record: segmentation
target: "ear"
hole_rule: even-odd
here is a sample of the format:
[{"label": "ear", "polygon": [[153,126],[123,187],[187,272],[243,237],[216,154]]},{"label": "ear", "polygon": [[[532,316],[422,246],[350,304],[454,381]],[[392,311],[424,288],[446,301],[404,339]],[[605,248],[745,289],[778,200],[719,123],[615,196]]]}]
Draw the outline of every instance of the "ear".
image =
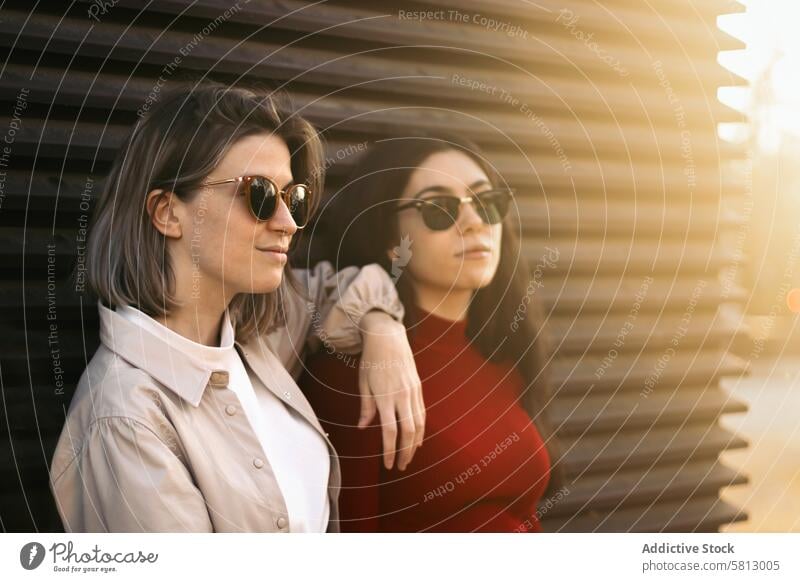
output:
[{"label": "ear", "polygon": [[398,247],[396,242],[394,242],[385,251],[388,258],[390,262],[396,260],[400,258],[398,251]]},{"label": "ear", "polygon": [[181,203],[174,192],[157,189],[148,193],[145,203],[147,212],[154,227],[166,237],[175,238],[181,238],[182,234],[181,224],[175,212],[175,205]]}]

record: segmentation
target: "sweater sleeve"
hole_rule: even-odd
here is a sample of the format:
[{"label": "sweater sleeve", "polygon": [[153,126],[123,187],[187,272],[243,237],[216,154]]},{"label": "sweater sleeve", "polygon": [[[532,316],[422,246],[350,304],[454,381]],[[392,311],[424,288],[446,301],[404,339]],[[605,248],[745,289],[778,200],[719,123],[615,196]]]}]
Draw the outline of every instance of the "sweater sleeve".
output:
[{"label": "sweater sleeve", "polygon": [[309,358],[306,369],[299,381],[299,385],[310,402],[339,456],[341,469],[342,483],[339,499],[340,526],[342,532],[379,532],[380,503],[379,499],[382,459],[382,435],[378,418],[371,425],[363,429],[357,427],[360,411],[360,397],[358,389],[358,375],[360,359],[356,356],[341,354],[332,354],[322,351]]},{"label": "sweater sleeve", "polygon": [[281,361],[296,379],[299,375],[306,349],[312,353],[321,350],[346,354],[354,354],[361,351],[362,341],[360,325],[362,317],[368,312],[374,310],[383,311],[399,322],[403,321],[404,309],[392,279],[380,265],[372,264],[361,267],[352,266],[336,271],[330,261],[322,261],[310,269],[293,269],[293,273],[300,285],[301,293],[287,289],[284,298],[286,305],[286,325],[272,332],[269,337],[270,343]]}]

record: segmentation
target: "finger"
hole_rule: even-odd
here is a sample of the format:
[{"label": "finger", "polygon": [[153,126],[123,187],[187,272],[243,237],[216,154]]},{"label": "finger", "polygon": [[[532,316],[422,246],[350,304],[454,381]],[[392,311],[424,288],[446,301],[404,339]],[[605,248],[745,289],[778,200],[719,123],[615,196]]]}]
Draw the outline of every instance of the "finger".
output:
[{"label": "finger", "polygon": [[408,460],[407,465],[411,462],[417,450],[421,444],[421,417],[418,392],[416,387],[410,391],[410,396],[408,402],[408,411],[412,433],[412,440],[409,449]]},{"label": "finger", "polygon": [[370,391],[368,381],[366,378],[367,371],[363,367],[359,373],[359,388],[361,399],[360,417],[357,426],[360,428],[364,428],[370,425],[374,419],[377,411],[377,406],[374,397]]},{"label": "finger", "polygon": [[377,406],[374,397],[369,394],[366,395],[362,394],[361,399],[361,408],[360,417],[358,423],[358,428],[365,428],[372,424],[377,411]]},{"label": "finger", "polygon": [[398,415],[400,419],[400,442],[398,466],[401,470],[405,470],[413,455],[413,449],[416,438],[416,434],[414,422],[410,404],[410,400],[406,400],[401,406]]},{"label": "finger", "polygon": [[411,456],[415,454],[417,448],[421,447],[424,437],[426,412],[423,397],[421,383],[416,375],[414,379],[409,381],[414,385],[414,389],[410,391],[411,396],[410,400],[412,420],[414,425],[415,436]]},{"label": "finger", "polygon": [[426,408],[424,400],[424,396],[421,384],[421,381],[417,380],[417,386],[414,410],[414,418],[417,435],[417,448],[421,446],[424,440],[426,420]]},{"label": "finger", "polygon": [[387,470],[392,468],[395,460],[396,453],[397,425],[394,410],[394,408],[379,402],[378,409],[381,421],[383,446],[384,450],[384,464]]}]

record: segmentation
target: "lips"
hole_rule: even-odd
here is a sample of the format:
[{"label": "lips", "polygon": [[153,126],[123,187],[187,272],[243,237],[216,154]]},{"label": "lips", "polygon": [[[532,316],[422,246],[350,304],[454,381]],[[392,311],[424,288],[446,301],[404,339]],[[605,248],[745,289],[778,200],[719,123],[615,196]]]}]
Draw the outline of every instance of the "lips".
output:
[{"label": "lips", "polygon": [[279,245],[273,245],[268,247],[256,248],[260,251],[266,256],[278,261],[281,265],[285,265],[288,261],[288,247]]},{"label": "lips", "polygon": [[461,252],[457,253],[456,256],[461,256],[478,253],[487,252],[491,252],[492,248],[491,246],[484,244],[475,244],[467,247]]},{"label": "lips", "polygon": [[288,247],[277,245],[266,247],[261,248],[256,246],[257,250],[264,251],[269,251],[286,254],[288,251]]}]

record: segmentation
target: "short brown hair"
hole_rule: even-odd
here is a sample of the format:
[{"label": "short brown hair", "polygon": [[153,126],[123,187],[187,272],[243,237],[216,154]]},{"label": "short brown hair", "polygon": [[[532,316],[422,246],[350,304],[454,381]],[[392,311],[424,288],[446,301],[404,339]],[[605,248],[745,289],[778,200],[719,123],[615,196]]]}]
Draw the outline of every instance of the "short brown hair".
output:
[{"label": "short brown hair", "polygon": [[[201,84],[179,86],[164,94],[135,125],[119,151],[93,213],[87,248],[87,277],[91,290],[112,309],[119,305],[131,305],[152,316],[165,314],[179,304],[172,293],[174,273],[165,248],[166,239],[151,223],[145,204],[146,195],[155,188],[174,192],[180,199],[189,201],[196,195],[201,184],[219,163],[232,145],[242,138],[259,133],[271,133],[285,140],[291,155],[291,169],[295,180],[307,183],[316,194],[321,193],[323,179],[322,146],[318,135],[310,123],[283,107],[284,98],[256,89],[205,82]],[[232,298],[229,309],[237,338],[245,339],[255,332],[264,333],[281,322],[280,293],[240,294]],[[282,285],[294,285],[291,270],[287,268]]]}]

